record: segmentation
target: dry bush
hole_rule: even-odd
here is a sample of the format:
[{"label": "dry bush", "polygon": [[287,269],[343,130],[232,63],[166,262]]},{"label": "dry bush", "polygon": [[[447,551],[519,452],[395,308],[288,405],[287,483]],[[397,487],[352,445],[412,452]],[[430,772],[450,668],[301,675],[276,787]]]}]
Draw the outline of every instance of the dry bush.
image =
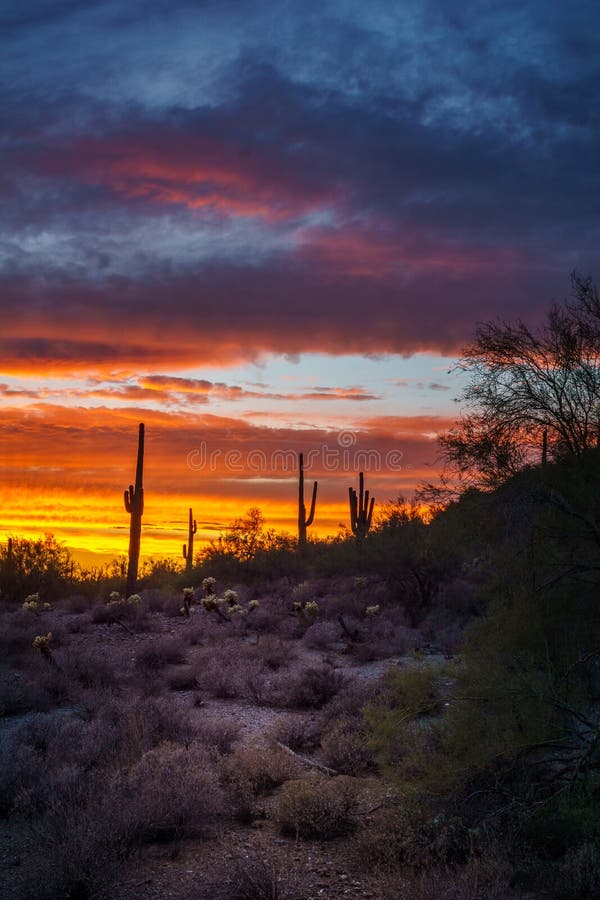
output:
[{"label": "dry bush", "polygon": [[109,625],[119,622],[127,623],[127,627],[135,631],[142,631],[153,630],[155,626],[149,617],[147,607],[143,604],[131,604],[124,600],[117,602],[104,604],[94,607],[92,614],[92,622],[95,624],[105,624]]},{"label": "dry bush", "polygon": [[173,594],[165,595],[162,606],[162,613],[168,618],[181,618],[182,597],[182,593],[180,592]]},{"label": "dry bush", "polygon": [[113,729],[115,756],[123,764],[134,762],[141,754],[163,742],[173,742],[190,743],[196,739],[198,730],[191,722],[188,712],[176,706],[170,698],[146,698],[142,700],[118,701],[107,702],[98,712],[98,722],[104,727]]},{"label": "dry bush", "polygon": [[269,730],[268,736],[271,741],[278,742],[287,746],[295,752],[314,750],[319,744],[320,733],[316,721],[307,715],[290,715],[285,718],[277,719]]},{"label": "dry bush", "polygon": [[94,600],[91,596],[87,596],[83,594],[74,594],[66,597],[60,601],[60,607],[64,612],[72,614],[84,614],[91,610],[94,604]]},{"label": "dry bush", "polygon": [[254,816],[256,797],[267,794],[276,787],[299,774],[300,767],[296,760],[280,748],[267,748],[261,746],[238,747],[220,766],[222,780],[235,806],[237,817],[243,821],[251,821]]},{"label": "dry bush", "polygon": [[77,649],[70,648],[57,655],[57,660],[65,676],[71,683],[75,682],[85,688],[97,689],[106,688],[116,688],[120,682],[120,677],[112,662],[101,648],[90,648],[85,646]]},{"label": "dry bush", "polygon": [[346,681],[342,689],[322,709],[319,714],[319,726],[322,732],[336,720],[342,718],[355,720],[362,724],[363,709],[376,695],[379,689],[378,684],[355,679]]},{"label": "dry bush", "polygon": [[236,660],[234,667],[231,660],[236,658],[230,655],[228,659],[224,659],[220,654],[214,656],[207,652],[197,663],[197,684],[202,691],[210,696],[221,699],[232,699],[244,696],[243,673]]},{"label": "dry bush", "polygon": [[290,871],[284,870],[272,860],[255,853],[252,855],[235,859],[228,867],[226,883],[223,887],[223,900],[303,900],[304,895],[300,891],[297,880]]},{"label": "dry bush", "polygon": [[327,663],[319,666],[309,667],[299,672],[289,674],[277,681],[277,701],[279,705],[292,708],[321,708],[327,703],[340,691],[344,684],[344,675]]},{"label": "dry bush", "polygon": [[26,858],[21,879],[21,900],[55,900],[59,897],[83,900],[97,896],[108,890],[119,869],[121,861],[127,850],[120,831],[114,826],[115,798],[90,780],[79,779],[77,783],[54,789],[47,809],[34,823],[34,841]]},{"label": "dry bush", "polygon": [[226,807],[224,796],[207,749],[197,741],[185,746],[166,742],[145,753],[129,772],[118,777],[115,783],[115,796],[120,797],[120,809],[116,826],[125,834],[130,842],[142,842],[178,839],[193,836],[206,836],[211,834],[218,819],[224,814]]},{"label": "dry bush", "polygon": [[240,724],[221,718],[208,717],[202,720],[198,728],[197,736],[197,740],[203,744],[211,753],[223,756],[227,755],[239,738],[240,728]]},{"label": "dry bush", "polygon": [[265,635],[260,638],[254,649],[255,657],[263,663],[266,668],[273,671],[277,671],[287,664],[293,656],[293,645],[289,642],[285,641],[278,637],[271,635]]},{"label": "dry bush", "polygon": [[463,865],[472,857],[474,852],[481,850],[481,837],[470,831],[459,818],[446,816],[442,814],[432,816],[417,806],[406,805],[387,807],[376,811],[367,829],[361,831],[354,840],[353,855],[364,869],[395,869],[400,867],[418,870]]},{"label": "dry bush", "polygon": [[474,858],[462,867],[437,867],[418,873],[404,871],[396,874],[380,874],[373,881],[373,887],[381,900],[426,900],[518,900],[523,894],[511,890],[512,867],[506,862],[493,857],[486,858]]},{"label": "dry bush", "polygon": [[185,660],[185,642],[181,636],[174,637],[164,636],[146,641],[136,653],[135,662],[136,668],[141,671],[156,670],[171,664],[182,664]]},{"label": "dry bush", "polygon": [[184,691],[195,690],[198,686],[197,671],[197,667],[194,663],[170,668],[166,672],[166,681],[170,689],[174,691]]},{"label": "dry bush", "polygon": [[373,754],[368,745],[364,731],[356,718],[338,718],[331,723],[321,738],[321,746],[325,763],[342,774],[351,775],[359,775],[373,766]]},{"label": "dry bush", "polygon": [[56,670],[49,668],[48,663],[42,665],[30,664],[25,672],[3,670],[0,674],[0,717],[9,716],[31,711],[36,712],[46,712],[68,697],[68,685],[64,676]]},{"label": "dry bush", "polygon": [[327,840],[352,833],[358,825],[358,790],[355,781],[342,775],[331,779],[313,778],[285,783],[281,789],[274,815],[275,822],[282,833],[299,838]]},{"label": "dry bush", "polygon": [[341,626],[337,623],[332,621],[317,621],[308,627],[303,636],[303,641],[309,648],[324,650],[339,642],[342,638]]}]

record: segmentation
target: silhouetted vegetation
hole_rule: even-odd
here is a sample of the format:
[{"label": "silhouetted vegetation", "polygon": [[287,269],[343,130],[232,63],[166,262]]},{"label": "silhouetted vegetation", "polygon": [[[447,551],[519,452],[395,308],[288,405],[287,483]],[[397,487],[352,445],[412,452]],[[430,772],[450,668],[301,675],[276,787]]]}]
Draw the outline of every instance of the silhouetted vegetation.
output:
[{"label": "silhouetted vegetation", "polygon": [[[0,743],[0,811],[30,850],[15,896],[27,897],[41,884],[39,896],[99,897],[144,847],[167,842],[176,856],[183,841],[215,841],[217,832],[249,823],[271,830],[273,855],[285,840],[345,841],[348,868],[362,877],[374,868],[373,896],[420,898],[595,897],[600,886],[600,456],[598,438],[600,305],[592,282],[575,279],[576,302],[551,312],[544,330],[535,334],[521,324],[482,326],[469,356],[473,412],[442,443],[461,478],[453,499],[424,521],[416,504],[397,498],[373,521],[366,492],[353,497],[361,541],[349,532],[327,541],[306,540],[300,555],[297,540],[267,528],[259,508],[251,509],[194,558],[192,568],[155,559],[143,568],[137,596],[122,597],[123,561],[96,573],[83,573],[51,535],[38,542],[13,538],[0,552],[3,611],[0,713],[8,725]],[[277,896],[277,865],[251,855],[221,882],[237,896]],[[28,835],[42,836],[43,854]]]}]

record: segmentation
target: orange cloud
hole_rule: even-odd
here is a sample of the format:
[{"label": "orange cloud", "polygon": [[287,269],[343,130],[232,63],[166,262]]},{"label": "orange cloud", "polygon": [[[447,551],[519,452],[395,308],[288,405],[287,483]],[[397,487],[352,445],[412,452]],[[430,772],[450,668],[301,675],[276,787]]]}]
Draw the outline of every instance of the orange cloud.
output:
[{"label": "orange cloud", "polygon": [[294,428],[257,426],[240,419],[204,414],[180,414],[160,410],[71,408],[38,405],[24,410],[7,408],[0,424],[0,494],[4,511],[0,539],[13,532],[33,536],[48,530],[86,553],[94,551],[106,557],[126,552],[128,521],[121,495],[134,476],[138,421],[146,423],[144,553],[179,556],[188,507],[193,506],[199,527],[199,540],[208,540],[246,509],[256,504],[263,509],[269,526],[295,531],[297,452],[304,451],[308,477],[320,480],[316,533],[337,533],[338,525],[347,520],[346,500],[348,485],[355,483],[358,468],[365,470],[369,487],[380,503],[412,490],[422,477],[432,477],[427,468],[435,456],[435,444],[427,434],[442,422],[428,417],[380,417],[366,421],[363,432],[336,432],[322,427],[298,431]]}]

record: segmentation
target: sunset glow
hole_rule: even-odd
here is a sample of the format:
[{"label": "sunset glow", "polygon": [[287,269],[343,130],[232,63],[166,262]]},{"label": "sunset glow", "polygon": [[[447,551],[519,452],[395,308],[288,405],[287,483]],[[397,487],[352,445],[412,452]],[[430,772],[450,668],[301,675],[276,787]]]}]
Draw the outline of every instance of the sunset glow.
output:
[{"label": "sunset glow", "polygon": [[441,464],[435,437],[455,420],[462,376],[452,365],[478,321],[496,317],[535,320],[551,301],[567,294],[569,271],[598,271],[597,211],[591,202],[597,182],[597,135],[585,86],[598,77],[592,55],[579,52],[585,13],[531,4],[520,14],[432,3],[295,3],[187,4],[135,3],[55,4],[34,0],[22,14],[16,7],[0,18],[3,126],[0,178],[0,537],[52,533],[86,563],[126,554],[129,522],[121,494],[134,477],[137,425],[144,421],[147,435],[142,556],[181,557],[189,505],[195,509],[199,548],[252,506],[261,507],[268,527],[296,533],[296,471],[290,462],[301,450],[310,461],[305,476],[319,481],[318,511],[310,535],[334,535],[348,523],[347,490],[362,469],[379,506],[435,478]]}]

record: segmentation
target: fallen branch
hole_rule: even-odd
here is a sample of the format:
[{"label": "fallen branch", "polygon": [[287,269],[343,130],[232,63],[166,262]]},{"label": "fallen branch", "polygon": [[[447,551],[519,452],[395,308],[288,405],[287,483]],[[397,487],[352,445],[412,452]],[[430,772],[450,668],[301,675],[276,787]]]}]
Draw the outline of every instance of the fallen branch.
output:
[{"label": "fallen branch", "polygon": [[276,741],[276,745],[292,756],[308,766],[315,768],[331,776],[336,776],[341,774],[335,770],[307,757],[302,756],[294,751],[289,747],[280,742]]}]

